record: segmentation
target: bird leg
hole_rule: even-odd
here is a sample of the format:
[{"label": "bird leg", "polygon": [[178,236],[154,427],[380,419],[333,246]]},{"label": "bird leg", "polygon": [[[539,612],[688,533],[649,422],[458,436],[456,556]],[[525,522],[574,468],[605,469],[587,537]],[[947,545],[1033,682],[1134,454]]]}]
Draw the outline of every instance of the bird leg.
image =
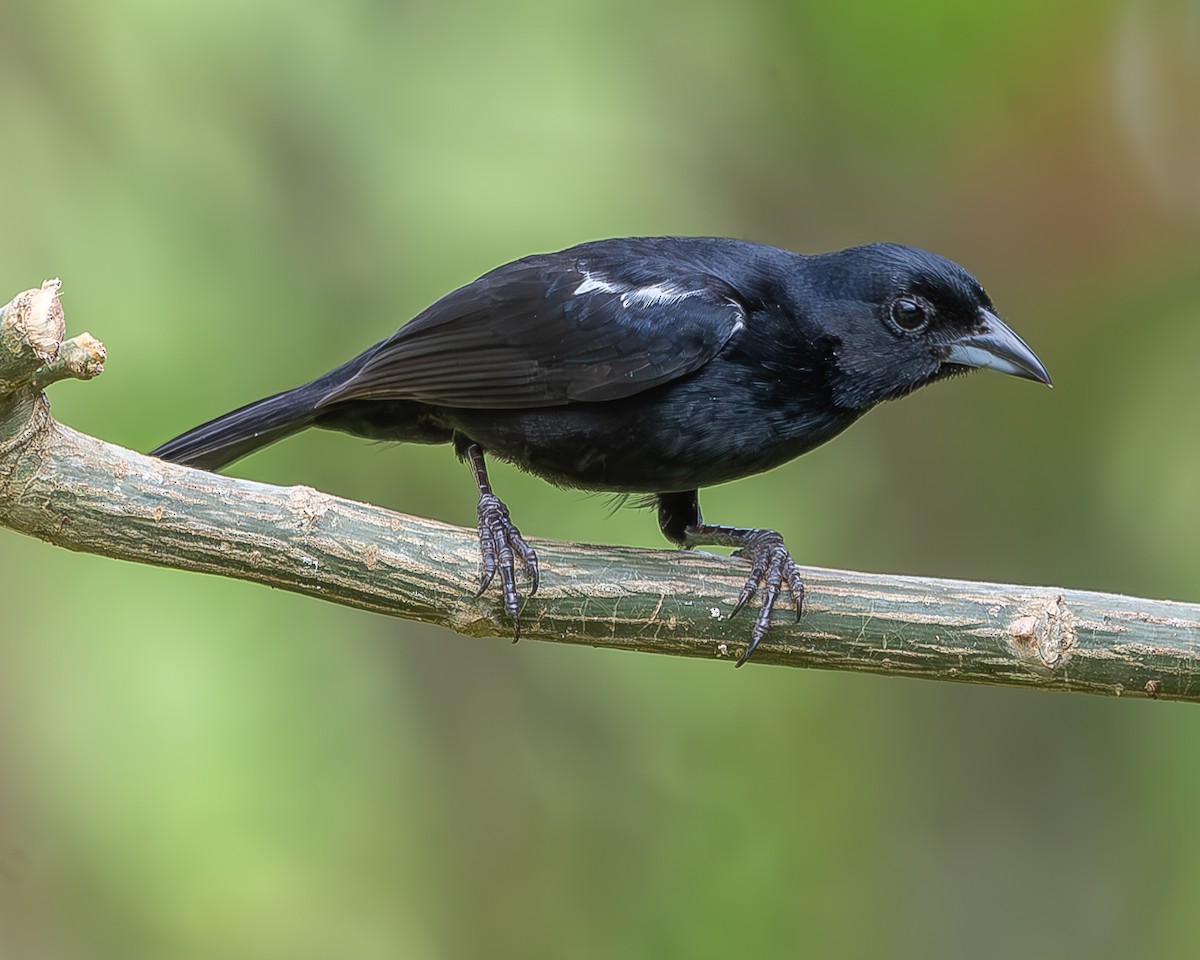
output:
[{"label": "bird leg", "polygon": [[688,548],[704,545],[732,546],[738,548],[733,555],[748,558],[753,568],[730,615],[735,616],[762,586],[762,600],[749,645],[737,663],[739,667],[749,659],[766,633],[770,623],[770,615],[785,583],[793,596],[798,620],[802,609],[804,589],[798,570],[788,551],[781,535],[774,530],[710,525],[703,524],[696,491],[658,495],[658,512],[660,527],[667,538]]},{"label": "bird leg", "polygon": [[492,491],[485,464],[483,449],[478,443],[464,439],[460,445],[455,438],[460,454],[469,463],[479,491],[478,512],[478,529],[481,553],[481,585],[475,596],[481,596],[491,583],[496,573],[500,573],[505,610],[513,621],[514,643],[519,637],[519,597],[516,587],[515,561],[518,556],[531,583],[529,597],[537,593],[539,573],[536,553],[525,541],[509,516],[508,508]]}]

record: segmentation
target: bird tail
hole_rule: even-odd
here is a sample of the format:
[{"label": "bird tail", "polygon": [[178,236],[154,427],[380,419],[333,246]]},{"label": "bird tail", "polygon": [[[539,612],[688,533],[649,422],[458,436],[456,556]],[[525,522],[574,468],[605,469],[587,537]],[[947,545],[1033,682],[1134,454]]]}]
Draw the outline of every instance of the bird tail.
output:
[{"label": "bird tail", "polygon": [[210,471],[216,471],[266,446],[284,438],[312,424],[316,415],[316,405],[327,390],[314,383],[309,384],[262,399],[237,409],[191,429],[151,451],[150,455],[165,460]]}]

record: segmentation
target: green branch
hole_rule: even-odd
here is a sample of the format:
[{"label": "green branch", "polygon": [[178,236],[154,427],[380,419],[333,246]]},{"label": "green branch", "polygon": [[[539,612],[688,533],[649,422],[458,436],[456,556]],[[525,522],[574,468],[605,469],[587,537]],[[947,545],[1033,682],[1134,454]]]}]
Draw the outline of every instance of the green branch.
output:
[{"label": "green branch", "polygon": [[[359,608],[441,625],[466,635],[506,637],[511,633],[495,590],[475,599],[479,547],[475,532],[330,496],[305,487],[283,488],[201,472],[150,458],[73,431],[52,419],[40,387],[63,377],[88,378],[102,371],[103,346],[85,334],[66,342],[56,280],[0,308],[0,524],[72,550],[248,580]],[[752,663],[803,666],[1114,695],[1200,701],[1200,606],[1068,590],[805,569],[806,611],[800,622],[781,609]],[[655,551],[538,541],[543,586],[522,610],[522,638],[734,661],[749,636],[750,619],[728,617],[746,575],[744,561],[698,553]]]}]

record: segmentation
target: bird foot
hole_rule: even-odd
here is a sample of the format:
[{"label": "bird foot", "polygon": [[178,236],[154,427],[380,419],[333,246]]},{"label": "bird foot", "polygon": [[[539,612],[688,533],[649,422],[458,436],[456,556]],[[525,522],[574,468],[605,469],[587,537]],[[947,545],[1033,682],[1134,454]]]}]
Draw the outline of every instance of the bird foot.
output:
[{"label": "bird foot", "polygon": [[481,554],[481,583],[475,597],[481,596],[491,584],[497,572],[500,574],[505,610],[513,621],[514,643],[519,637],[519,609],[520,597],[517,591],[515,565],[518,557],[532,585],[527,596],[533,596],[538,589],[539,573],[536,552],[527,544],[510,518],[507,506],[492,493],[480,494],[478,509],[478,526]]},{"label": "bird foot", "polygon": [[730,616],[735,616],[762,587],[762,598],[758,614],[753,628],[749,645],[735,665],[739,668],[749,659],[768,630],[772,611],[785,582],[794,599],[797,621],[801,614],[805,589],[797,567],[793,561],[782,537],[778,532],[767,529],[745,530],[744,545],[732,555],[747,558],[752,563],[752,570]]},{"label": "bird foot", "polygon": [[750,658],[769,628],[771,613],[785,584],[793,596],[797,621],[801,613],[805,589],[797,567],[792,559],[781,535],[771,529],[738,528],[698,524],[686,528],[684,532],[685,543],[688,547],[707,544],[738,547],[732,556],[748,558],[752,566],[751,572],[735,604],[731,616],[736,616],[761,588],[762,600],[747,649],[738,660],[736,666],[740,667]]}]

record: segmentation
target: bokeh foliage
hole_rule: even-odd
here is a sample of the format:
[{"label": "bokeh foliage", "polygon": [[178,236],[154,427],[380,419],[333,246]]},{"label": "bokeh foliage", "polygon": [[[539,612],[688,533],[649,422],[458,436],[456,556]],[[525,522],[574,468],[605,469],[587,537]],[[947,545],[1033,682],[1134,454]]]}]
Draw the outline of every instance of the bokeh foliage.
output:
[{"label": "bokeh foliage", "polygon": [[[0,87],[3,296],[62,275],[71,330],[90,329],[110,347],[102,380],[53,388],[54,414],[75,427],[142,450],[212,414],[312,376],[380,338],[440,294],[506,259],[599,236],[713,232],[815,251],[880,238],[925,245],[970,266],[1055,375],[1054,393],[996,376],[953,381],[876,412],[831,446],[770,474],[707,492],[707,518],[780,528],[804,563],[1096,588],[1196,600],[1200,595],[1196,355],[1200,354],[1200,8],[1193,2],[998,4],[608,3],[80,3],[7,6]],[[769,957],[832,952],[927,956],[1191,955],[1200,886],[1196,709],[704,663],[463,638],[232,582],[79,557],[0,530],[0,957]],[[474,516],[473,484],[447,448],[388,448],[312,433],[265,452],[235,469],[467,524]],[[501,466],[493,480],[529,535],[661,546],[652,517],[539,483]]]}]

